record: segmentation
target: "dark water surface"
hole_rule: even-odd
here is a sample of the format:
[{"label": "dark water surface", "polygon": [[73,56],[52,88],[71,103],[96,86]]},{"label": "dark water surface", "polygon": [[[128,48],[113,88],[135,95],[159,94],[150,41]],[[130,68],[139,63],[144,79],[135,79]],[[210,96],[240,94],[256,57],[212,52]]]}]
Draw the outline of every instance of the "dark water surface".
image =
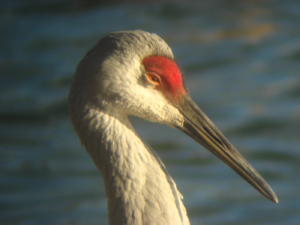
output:
[{"label": "dark water surface", "polygon": [[74,133],[67,115],[67,94],[76,65],[90,47],[107,32],[128,29],[142,29],[158,33],[164,37],[173,48],[178,61],[186,75],[186,82],[192,96],[257,169],[263,174],[280,197],[280,204],[276,205],[265,199],[226,166],[189,138],[177,131],[164,126],[134,120],[135,125],[142,136],[161,156],[185,197],[192,224],[219,225],[300,225],[300,219],[300,134],[300,1],[295,0],[277,1],[237,1],[233,0],[176,2],[154,2],[100,5],[93,1],[64,1],[2,1],[0,8],[0,122],[0,224],[13,225],[86,225],[106,224],[107,211],[102,179]]}]

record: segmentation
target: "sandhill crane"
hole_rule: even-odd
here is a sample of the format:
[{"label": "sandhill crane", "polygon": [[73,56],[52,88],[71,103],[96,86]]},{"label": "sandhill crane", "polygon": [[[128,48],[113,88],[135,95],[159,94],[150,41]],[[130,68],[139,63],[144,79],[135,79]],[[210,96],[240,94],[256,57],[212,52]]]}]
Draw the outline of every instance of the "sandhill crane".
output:
[{"label": "sandhill crane", "polygon": [[172,51],[165,41],[157,35],[143,31],[121,31],[109,34],[98,42],[95,47],[91,49],[79,64],[72,85],[69,98],[70,113],[74,127],[82,142],[103,175],[108,200],[109,220],[110,225],[185,225],[190,224],[185,207],[182,201],[182,197],[175,183],[159,158],[141,139],[135,131],[128,117],[135,116],[154,122],[162,123],[179,129],[201,144],[223,161],[266,197],[277,203],[279,199],[268,184],[225,137],[213,123],[192,100],[185,87],[181,71],[174,59]]}]

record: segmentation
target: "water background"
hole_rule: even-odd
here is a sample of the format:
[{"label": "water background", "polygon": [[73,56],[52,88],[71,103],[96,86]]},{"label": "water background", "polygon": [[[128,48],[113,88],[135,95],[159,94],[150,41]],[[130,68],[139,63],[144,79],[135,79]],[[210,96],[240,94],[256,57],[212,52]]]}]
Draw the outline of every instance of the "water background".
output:
[{"label": "water background", "polygon": [[217,225],[300,225],[300,219],[300,130],[300,0],[255,0],[171,1],[160,1],[99,3],[95,1],[15,1],[1,1],[0,12],[0,225],[97,225],[107,223],[107,210],[102,178],[76,136],[69,121],[67,110],[67,97],[70,84],[76,65],[86,52],[100,37],[113,30],[142,29],[160,34],[172,47],[179,63],[186,76],[186,83],[194,99],[269,182],[279,196],[280,204],[276,205],[263,197],[226,166],[188,137],[173,129],[135,119],[134,124],[140,134],[159,154],[182,191],[192,224]]}]

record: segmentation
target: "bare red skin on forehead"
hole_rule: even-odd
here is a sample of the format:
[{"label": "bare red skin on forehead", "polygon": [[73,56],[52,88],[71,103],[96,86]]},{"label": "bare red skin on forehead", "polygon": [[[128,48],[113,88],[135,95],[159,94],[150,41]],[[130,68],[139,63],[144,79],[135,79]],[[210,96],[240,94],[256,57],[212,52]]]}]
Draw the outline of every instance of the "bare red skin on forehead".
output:
[{"label": "bare red skin on forehead", "polygon": [[171,97],[175,100],[179,98],[181,96],[186,94],[186,90],[184,86],[183,76],[182,75],[181,71],[175,61],[166,57],[160,56],[151,56],[144,58],[143,63],[143,64],[147,72],[151,72],[155,73],[161,77],[162,82],[161,87],[159,87],[163,92]]}]

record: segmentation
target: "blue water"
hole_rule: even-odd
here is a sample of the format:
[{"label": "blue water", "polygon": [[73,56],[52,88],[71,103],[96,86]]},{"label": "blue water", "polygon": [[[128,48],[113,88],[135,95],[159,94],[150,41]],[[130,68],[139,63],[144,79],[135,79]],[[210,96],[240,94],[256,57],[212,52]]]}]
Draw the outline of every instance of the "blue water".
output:
[{"label": "blue water", "polygon": [[98,3],[94,1],[2,1],[0,11],[0,183],[0,224],[13,225],[94,225],[107,223],[107,214],[105,194],[101,177],[73,131],[67,112],[67,94],[76,65],[86,52],[101,37],[112,30],[141,29],[157,33],[164,37],[173,48],[177,59],[186,76],[186,83],[194,99],[268,181],[280,197],[280,204],[276,205],[264,198],[232,171],[203,148],[180,132],[164,126],[148,123],[141,120],[134,120],[135,127],[144,139],[157,151],[177,183],[184,196],[192,224],[214,225],[218,224],[237,225],[300,225],[300,219],[300,146],[300,2],[296,0],[277,1],[267,0],[240,0],[188,1],[184,3],[178,1],[160,2]]}]

